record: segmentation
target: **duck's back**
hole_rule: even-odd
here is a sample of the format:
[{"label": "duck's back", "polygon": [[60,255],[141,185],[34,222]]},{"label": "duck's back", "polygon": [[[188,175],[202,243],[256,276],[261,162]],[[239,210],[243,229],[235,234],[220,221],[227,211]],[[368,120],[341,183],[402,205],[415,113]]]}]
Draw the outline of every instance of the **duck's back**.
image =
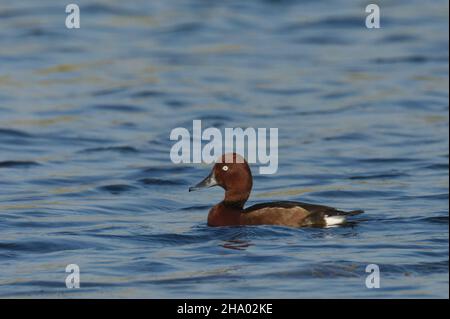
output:
[{"label": "duck's back", "polygon": [[334,225],[344,223],[347,216],[357,215],[364,212],[360,210],[346,212],[338,210],[335,208],[327,206],[290,201],[278,201],[276,202],[262,203],[251,206],[245,209],[241,215],[241,224],[250,225],[259,225],[264,224],[300,227],[305,226],[316,226],[321,227]]}]

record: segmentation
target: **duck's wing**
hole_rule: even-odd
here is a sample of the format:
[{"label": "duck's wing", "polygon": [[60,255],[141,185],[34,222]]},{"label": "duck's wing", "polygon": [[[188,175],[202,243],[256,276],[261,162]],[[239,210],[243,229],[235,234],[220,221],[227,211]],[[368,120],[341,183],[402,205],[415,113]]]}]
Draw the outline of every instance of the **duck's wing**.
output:
[{"label": "duck's wing", "polygon": [[346,211],[342,211],[332,207],[322,205],[312,204],[302,202],[290,201],[275,201],[277,202],[262,203],[254,205],[244,209],[243,213],[247,214],[252,212],[258,210],[266,208],[285,208],[287,209],[292,208],[299,207],[305,210],[309,213],[308,217],[304,220],[306,225],[320,225],[327,224],[327,225],[343,223],[346,217],[360,214],[364,212],[363,210]]},{"label": "duck's wing", "polygon": [[306,210],[312,214],[322,213],[329,216],[344,215],[348,216],[351,215],[356,215],[364,212],[361,210],[347,211],[349,212],[339,210],[335,208],[328,206],[292,201],[276,201],[272,202],[256,204],[245,209],[244,209],[243,213],[247,213],[251,212],[255,210],[266,208],[289,208],[300,207]]}]

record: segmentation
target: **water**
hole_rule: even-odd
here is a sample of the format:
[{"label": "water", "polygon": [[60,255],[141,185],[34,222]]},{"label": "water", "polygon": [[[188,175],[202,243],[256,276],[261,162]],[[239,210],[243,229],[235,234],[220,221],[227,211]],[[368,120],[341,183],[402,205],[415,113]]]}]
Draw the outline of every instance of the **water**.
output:
[{"label": "water", "polygon": [[[0,2],[0,297],[148,297],[216,297],[255,298],[266,297],[375,298],[449,297],[448,204],[449,183],[448,50],[448,1],[381,1],[381,30],[365,29],[365,1],[301,1],[99,1],[77,1],[81,10],[81,30],[66,30],[64,6],[59,0]],[[209,173],[208,165],[174,165],[169,161],[170,131],[179,126],[191,128],[193,119],[201,119],[204,127],[279,127],[279,168],[276,175],[259,176],[254,165],[254,188],[249,204],[277,199],[296,200],[331,205],[343,209],[365,209],[366,213],[345,227],[322,229],[296,229],[270,226],[252,227],[207,228],[206,218],[209,208],[224,196],[219,188],[191,194],[186,190]],[[65,289],[65,266],[78,263],[81,271],[81,289]],[[366,289],[367,264],[378,264],[381,272],[381,289]]]}]

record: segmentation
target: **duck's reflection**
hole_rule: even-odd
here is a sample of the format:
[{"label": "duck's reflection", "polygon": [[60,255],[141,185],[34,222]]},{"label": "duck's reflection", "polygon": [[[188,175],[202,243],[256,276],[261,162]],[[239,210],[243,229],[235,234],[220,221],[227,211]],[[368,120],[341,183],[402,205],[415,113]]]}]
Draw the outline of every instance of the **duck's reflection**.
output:
[{"label": "duck's reflection", "polygon": [[253,245],[250,241],[246,240],[238,239],[231,239],[229,240],[225,240],[223,244],[220,245],[221,247],[229,249],[238,250],[245,250],[249,247]]},{"label": "duck's reflection", "polygon": [[[350,237],[355,237],[359,235],[358,227],[359,223],[359,219],[358,221],[347,221],[346,223],[339,225],[327,227],[313,227],[291,228],[287,227],[278,229],[278,231],[288,232],[292,235],[298,235],[305,236],[308,238],[319,238],[323,239],[327,238]],[[261,234],[256,230],[267,231],[270,227],[262,229],[256,228],[255,229],[243,227],[239,227],[237,233],[233,232],[222,237],[222,241],[219,246],[224,248],[236,250],[245,250],[250,247],[255,245],[255,242],[248,239],[250,237],[257,240],[257,239]],[[227,228],[227,231],[236,229],[236,227]],[[224,237],[228,237],[228,239],[223,238]],[[298,231],[298,233],[294,232]]]}]

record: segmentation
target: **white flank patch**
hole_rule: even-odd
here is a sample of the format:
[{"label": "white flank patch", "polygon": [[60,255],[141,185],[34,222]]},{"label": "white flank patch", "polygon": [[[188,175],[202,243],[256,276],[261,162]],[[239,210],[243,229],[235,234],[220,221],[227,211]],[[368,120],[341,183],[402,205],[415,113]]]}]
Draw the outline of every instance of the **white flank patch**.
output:
[{"label": "white flank patch", "polygon": [[344,223],[346,219],[345,216],[325,216],[325,218],[326,226],[330,226],[337,225]]}]

